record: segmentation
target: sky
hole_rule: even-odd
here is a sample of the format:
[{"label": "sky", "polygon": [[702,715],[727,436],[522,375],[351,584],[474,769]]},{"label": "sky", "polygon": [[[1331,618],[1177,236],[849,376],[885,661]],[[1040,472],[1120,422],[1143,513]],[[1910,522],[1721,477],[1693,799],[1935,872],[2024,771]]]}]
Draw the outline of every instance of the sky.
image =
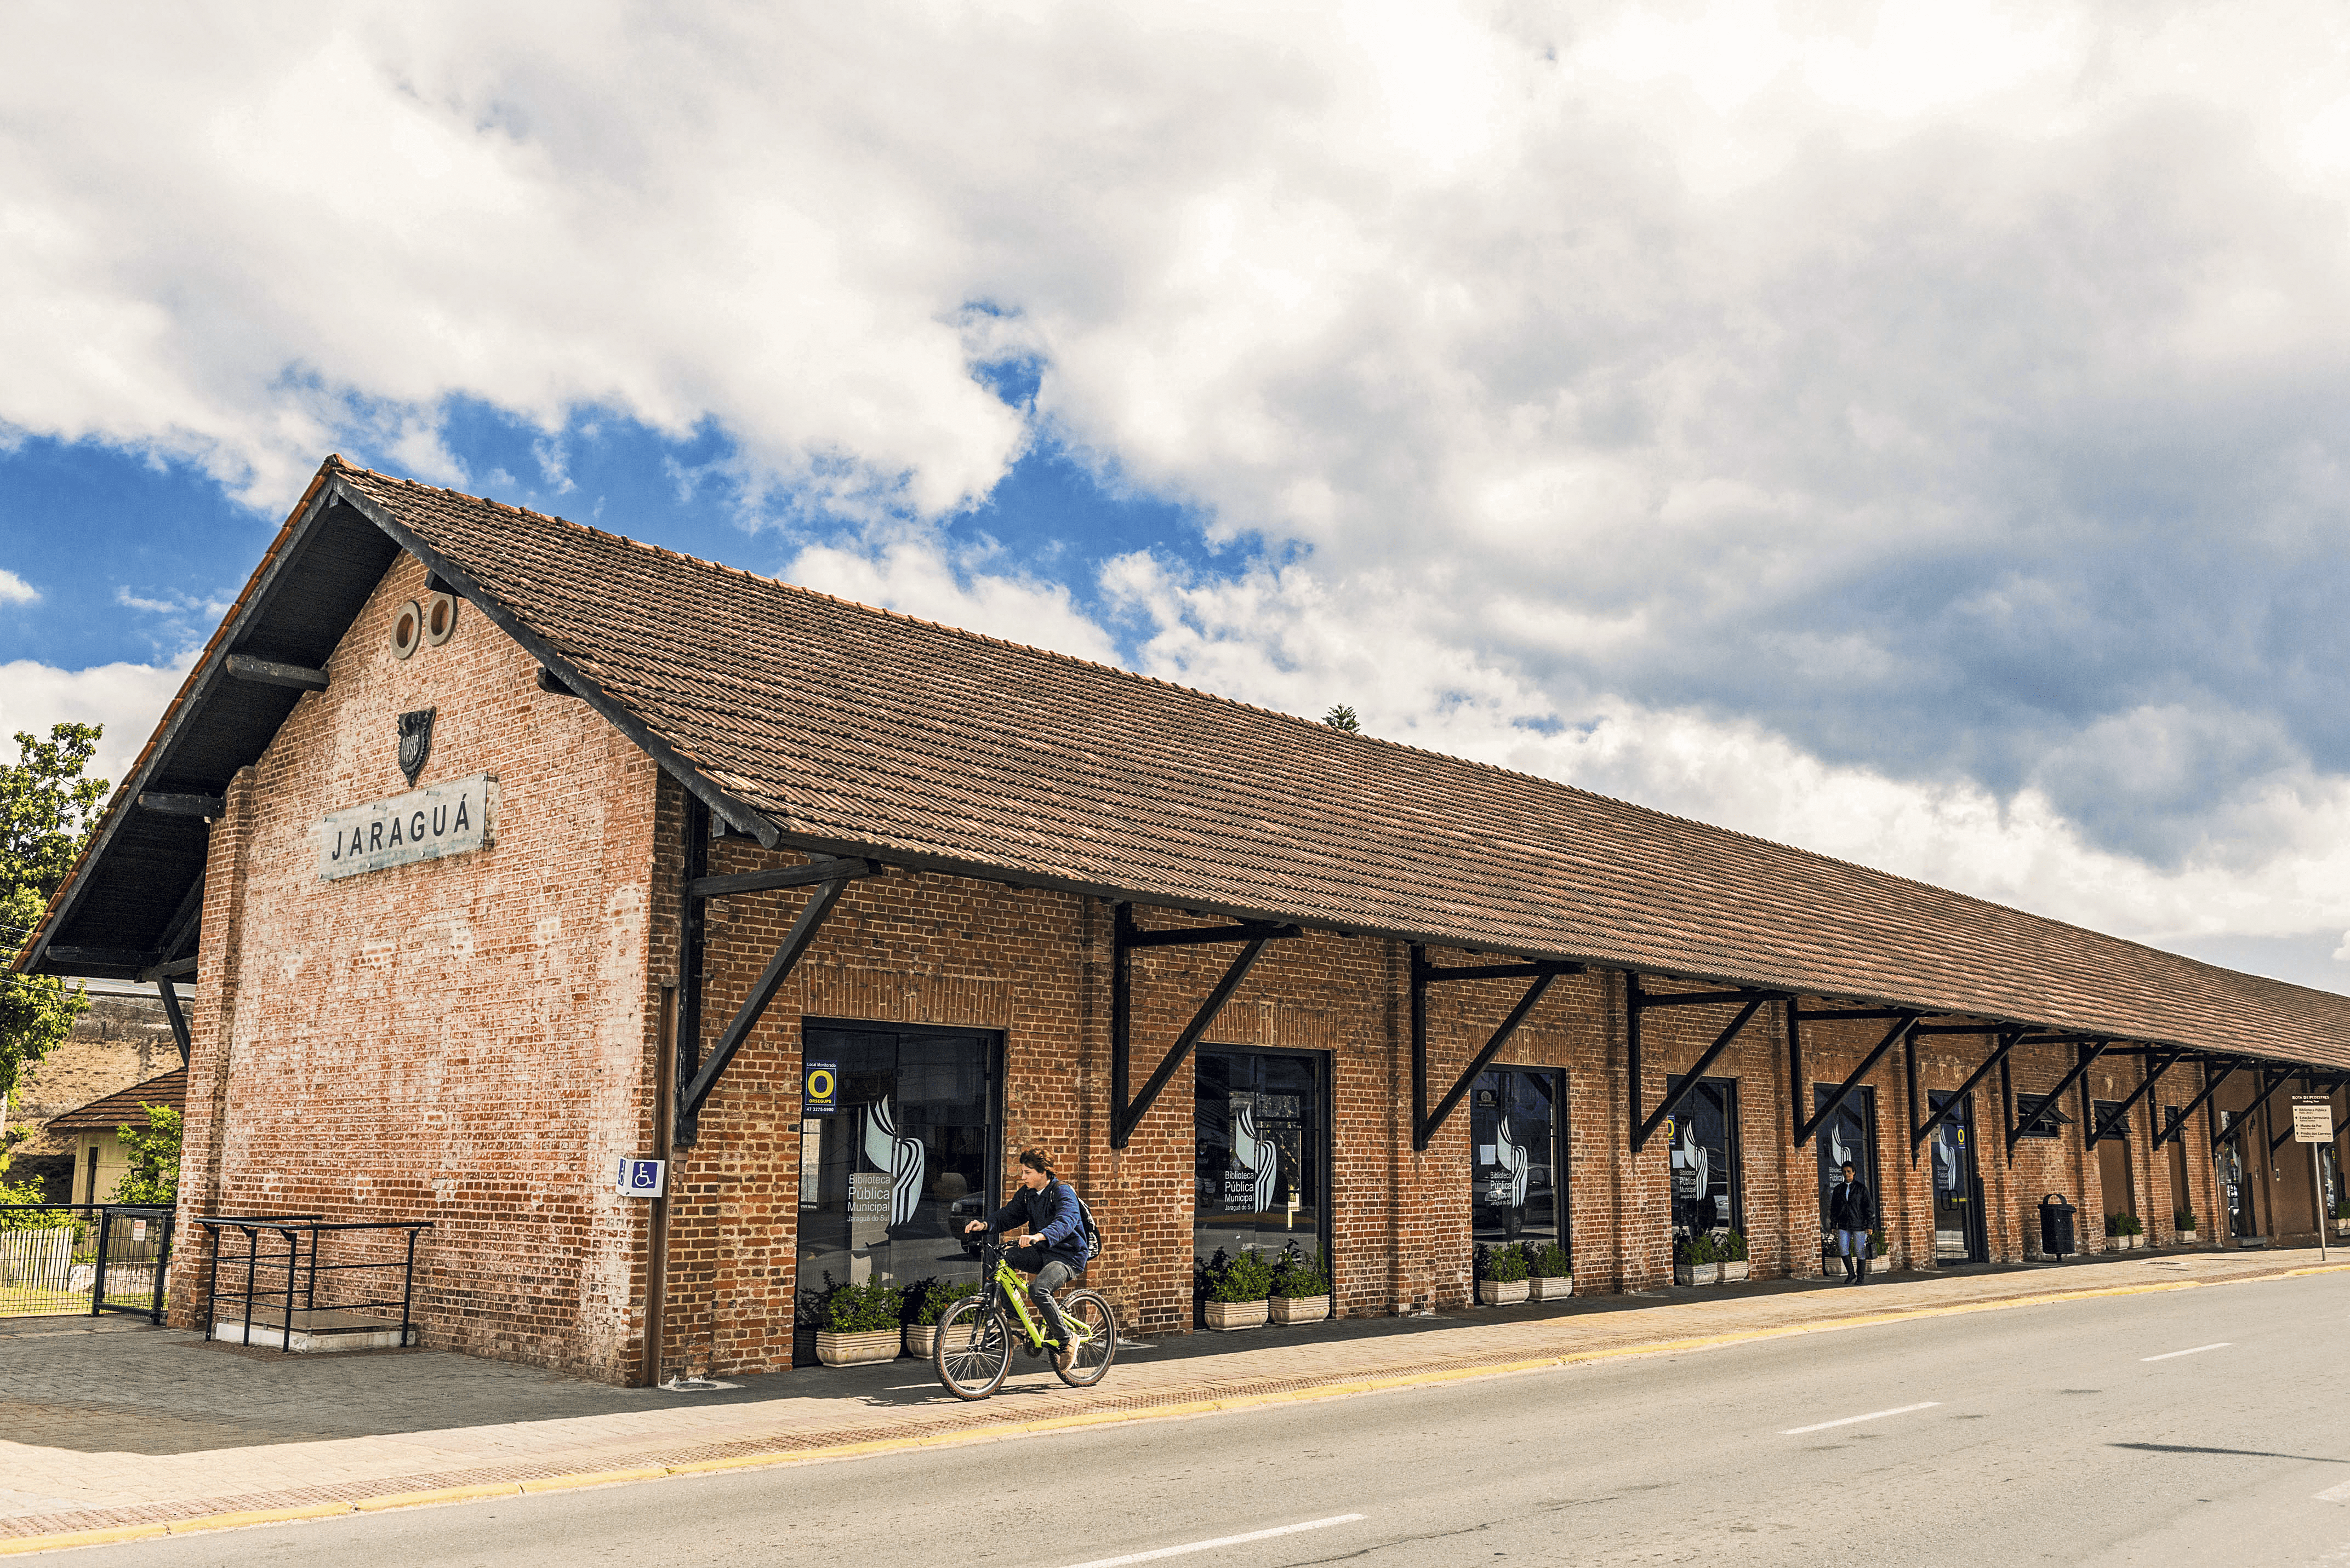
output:
[{"label": "sky", "polygon": [[2350,13],[2327,5],[1792,4],[1614,5],[461,5],[0,11],[0,727],[102,721],[118,777],[323,455],[488,494],[816,587],[1313,717],[1344,702],[1373,734],[1511,766],[2280,978],[2350,992]]}]

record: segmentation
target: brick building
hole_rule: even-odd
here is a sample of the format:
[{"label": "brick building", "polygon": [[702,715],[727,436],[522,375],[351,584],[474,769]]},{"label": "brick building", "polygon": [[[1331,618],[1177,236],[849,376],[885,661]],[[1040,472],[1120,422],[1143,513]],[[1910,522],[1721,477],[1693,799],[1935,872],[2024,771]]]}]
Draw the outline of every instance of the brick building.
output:
[{"label": "brick building", "polygon": [[[158,988],[128,981],[100,979],[86,982],[88,1005],[65,1038],[21,1076],[11,1104],[0,1108],[0,1132],[8,1138],[10,1182],[38,1180],[50,1201],[79,1201],[89,1189],[88,1141],[78,1129],[56,1127],[56,1119],[182,1067],[182,1061]],[[100,1140],[102,1163],[113,1169],[110,1129]],[[99,1191],[110,1190],[112,1176],[102,1176]]]},{"label": "brick building", "polygon": [[[39,971],[193,981],[182,1218],[294,1210],[433,1220],[419,1281],[425,1343],[635,1382],[702,1362],[743,1373],[793,1363],[795,1303],[827,1278],[909,1281],[970,1270],[951,1235],[1031,1142],[1054,1147],[1107,1232],[1093,1277],[1148,1332],[1194,1326],[1194,1262],[1219,1250],[1296,1246],[1326,1258],[1342,1314],[1462,1303],[1480,1241],[1556,1240],[1585,1292],[1639,1289],[1669,1279],[1677,1238],[1737,1231],[1759,1275],[1818,1272],[1826,1164],[1849,1154],[1879,1191],[1892,1261],[1922,1268],[2032,1256],[2044,1193],[2077,1204],[2093,1248],[2105,1213],[2133,1212],[2163,1242],[2183,1207],[2214,1237],[2294,1239],[2333,1209],[2335,1159],[2274,1144],[2288,1093],[2339,1094],[2350,1072],[2350,999],[2251,977],[1701,824],[885,612],[328,460],[192,673],[19,963]],[[622,1196],[614,1166],[632,1155],[671,1161],[665,1198]],[[202,1272],[178,1267],[174,1311],[192,1321]]]}]

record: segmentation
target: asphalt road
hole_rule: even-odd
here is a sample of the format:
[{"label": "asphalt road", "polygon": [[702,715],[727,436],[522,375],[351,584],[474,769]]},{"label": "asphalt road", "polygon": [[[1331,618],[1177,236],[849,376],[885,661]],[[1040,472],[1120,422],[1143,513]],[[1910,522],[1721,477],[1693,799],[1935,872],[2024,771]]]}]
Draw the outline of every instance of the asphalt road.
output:
[{"label": "asphalt road", "polygon": [[[1842,1564],[1934,1563],[2350,1563],[2350,1276],[2324,1276],[1973,1314],[1370,1396],[829,1462],[308,1522],[78,1551],[73,1561],[95,1564],[415,1563],[575,1568],[591,1564],[1020,1564],[1041,1568],[1149,1561],[1222,1568],[1330,1563],[1394,1565],[1485,1563]],[[1165,1550],[1274,1530],[1286,1532],[1175,1554]]]}]

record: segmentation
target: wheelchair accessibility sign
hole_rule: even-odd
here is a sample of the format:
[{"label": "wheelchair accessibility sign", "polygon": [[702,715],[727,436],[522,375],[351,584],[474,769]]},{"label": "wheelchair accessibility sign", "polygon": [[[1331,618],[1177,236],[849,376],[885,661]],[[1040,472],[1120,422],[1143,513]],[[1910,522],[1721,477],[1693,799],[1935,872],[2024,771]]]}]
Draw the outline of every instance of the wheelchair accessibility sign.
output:
[{"label": "wheelchair accessibility sign", "polygon": [[622,1158],[618,1160],[616,1189],[620,1195],[639,1198],[656,1199],[663,1197],[665,1189],[665,1161]]}]

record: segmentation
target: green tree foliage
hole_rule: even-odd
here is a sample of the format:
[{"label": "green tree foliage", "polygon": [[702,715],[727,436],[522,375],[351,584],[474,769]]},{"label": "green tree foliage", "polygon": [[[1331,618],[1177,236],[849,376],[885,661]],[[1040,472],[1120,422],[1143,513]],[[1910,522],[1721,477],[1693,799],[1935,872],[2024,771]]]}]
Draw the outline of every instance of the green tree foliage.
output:
[{"label": "green tree foliage", "polygon": [[1335,705],[1326,711],[1322,721],[1326,725],[1348,733],[1359,733],[1358,715],[1350,705]]},{"label": "green tree foliage", "polygon": [[164,1105],[141,1105],[149,1124],[144,1130],[127,1126],[118,1128],[119,1140],[129,1156],[130,1168],[117,1184],[108,1200],[116,1203],[169,1207],[174,1203],[181,1159],[182,1113]]},{"label": "green tree foliage", "polygon": [[[57,724],[45,742],[27,732],[16,733],[20,761],[0,770],[0,950],[12,955],[22,949],[83,846],[109,787],[107,781],[82,776],[103,731],[95,725]],[[88,1002],[79,985],[69,988],[55,978],[0,973],[0,1097],[13,1096],[20,1075],[65,1037]]]}]

